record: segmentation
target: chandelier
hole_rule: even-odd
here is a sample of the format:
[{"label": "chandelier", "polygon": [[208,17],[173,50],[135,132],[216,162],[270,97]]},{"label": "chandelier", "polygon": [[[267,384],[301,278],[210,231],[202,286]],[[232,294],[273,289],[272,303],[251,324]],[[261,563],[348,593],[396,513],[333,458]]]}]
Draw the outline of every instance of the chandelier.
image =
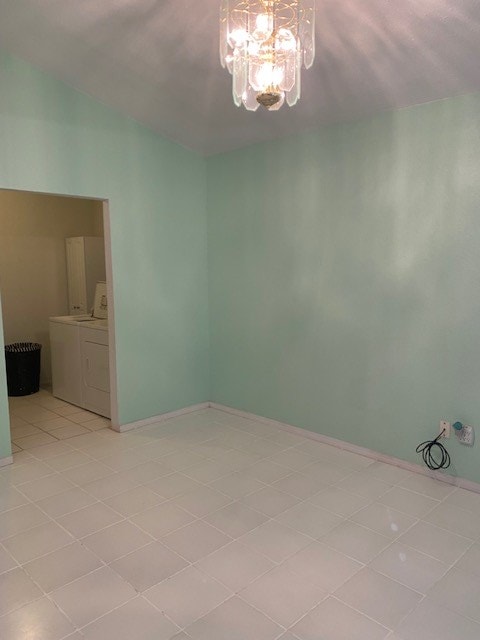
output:
[{"label": "chandelier", "polygon": [[271,111],[280,109],[285,102],[291,107],[299,101],[301,90],[301,65],[308,69],[312,66],[315,55],[315,0],[222,0],[220,15],[220,57],[222,65],[233,75],[233,99],[237,106],[244,105],[247,110],[255,112],[260,105]]}]

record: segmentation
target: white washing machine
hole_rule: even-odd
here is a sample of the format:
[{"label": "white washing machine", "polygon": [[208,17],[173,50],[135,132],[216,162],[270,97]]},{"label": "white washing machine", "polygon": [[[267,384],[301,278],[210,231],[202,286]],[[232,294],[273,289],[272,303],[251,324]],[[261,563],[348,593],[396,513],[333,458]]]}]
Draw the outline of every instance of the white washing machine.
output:
[{"label": "white washing machine", "polygon": [[82,399],[84,408],[106,417],[110,417],[110,389],[108,333],[107,320],[99,320],[80,325],[80,349],[82,368]]},{"label": "white washing machine", "polygon": [[54,396],[73,404],[106,417],[110,417],[110,394],[108,330],[105,283],[97,287],[96,303],[93,316],[87,315],[50,317],[50,332],[52,371],[52,391]]}]

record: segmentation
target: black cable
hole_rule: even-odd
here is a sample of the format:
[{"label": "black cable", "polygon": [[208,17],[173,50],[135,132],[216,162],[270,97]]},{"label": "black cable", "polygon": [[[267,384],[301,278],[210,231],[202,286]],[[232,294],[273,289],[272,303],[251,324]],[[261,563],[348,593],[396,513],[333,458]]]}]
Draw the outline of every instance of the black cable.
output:
[{"label": "black cable", "polygon": [[[445,432],[443,430],[433,441],[426,441],[418,445],[415,452],[422,454],[423,460],[426,466],[431,470],[447,469],[451,463],[450,455],[444,446],[439,441]],[[439,454],[439,460],[435,458]]]}]

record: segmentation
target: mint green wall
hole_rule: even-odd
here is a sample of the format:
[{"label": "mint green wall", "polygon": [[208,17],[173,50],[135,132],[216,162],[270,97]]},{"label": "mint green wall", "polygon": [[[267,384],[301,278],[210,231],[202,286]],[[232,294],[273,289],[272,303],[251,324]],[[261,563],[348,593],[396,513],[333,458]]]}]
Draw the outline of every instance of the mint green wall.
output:
[{"label": "mint green wall", "polygon": [[[440,418],[459,419],[475,426],[480,437],[480,95],[452,99],[382,115],[364,122],[324,128],[309,134],[260,145],[208,159],[209,264],[212,400],[312,430],[408,460],[420,462],[413,449],[422,440],[436,435]],[[480,482],[480,439],[474,450],[449,442],[456,474]]]},{"label": "mint green wall", "polygon": [[[120,423],[125,423],[211,399],[416,462],[415,444],[435,434],[439,418],[460,419],[480,428],[480,293],[480,95],[458,98],[383,115],[361,123],[337,126],[211,158],[207,162],[207,189],[204,160],[11,57],[0,54],[0,187],[103,198],[110,201],[115,301]],[[451,440],[455,474],[480,482],[479,448],[465,449]],[[0,458],[9,455],[4,369],[0,366]],[[211,389],[208,367],[208,287],[210,291]],[[209,282],[207,287],[206,202],[209,214]]]},{"label": "mint green wall", "polygon": [[[203,158],[154,134],[134,121],[121,116],[15,58],[2,54],[0,58],[0,188],[19,189],[109,199],[111,217],[120,423],[126,423],[209,400],[206,228],[205,165]],[[3,377],[0,381],[0,457],[10,454],[5,439]]]}]

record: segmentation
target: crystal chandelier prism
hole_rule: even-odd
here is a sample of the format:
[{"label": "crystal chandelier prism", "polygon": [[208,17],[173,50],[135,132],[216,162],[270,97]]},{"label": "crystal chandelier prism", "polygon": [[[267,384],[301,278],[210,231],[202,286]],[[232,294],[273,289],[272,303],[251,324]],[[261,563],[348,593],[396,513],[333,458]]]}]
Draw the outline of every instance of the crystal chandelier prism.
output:
[{"label": "crystal chandelier prism", "polygon": [[222,65],[233,75],[233,99],[237,106],[244,105],[247,110],[256,111],[260,105],[271,111],[280,109],[285,102],[291,107],[299,101],[301,90],[301,70],[303,65],[307,70],[312,66],[315,56],[315,0],[222,0],[220,12],[220,57]]}]

